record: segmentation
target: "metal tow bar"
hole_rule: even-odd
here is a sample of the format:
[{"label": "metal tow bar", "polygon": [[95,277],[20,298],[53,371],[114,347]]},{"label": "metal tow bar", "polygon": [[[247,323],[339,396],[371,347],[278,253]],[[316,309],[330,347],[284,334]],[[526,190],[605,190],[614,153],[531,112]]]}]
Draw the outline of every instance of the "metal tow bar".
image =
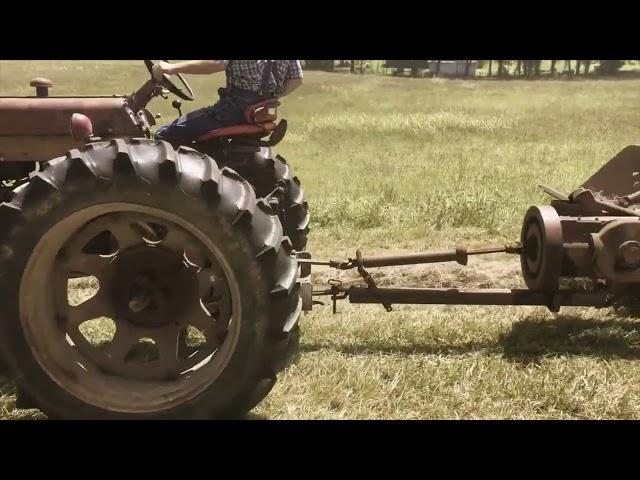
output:
[{"label": "metal tow bar", "polygon": [[[611,305],[611,298],[608,292],[602,289],[588,292],[559,291],[551,292],[534,291],[527,289],[493,289],[489,288],[471,289],[443,288],[379,288],[366,268],[448,262],[454,261],[462,265],[467,265],[469,255],[480,255],[496,253],[504,253],[521,255],[524,251],[520,244],[479,248],[469,248],[459,246],[451,250],[428,252],[423,253],[374,257],[364,257],[361,251],[357,249],[355,258],[350,258],[346,261],[313,261],[309,252],[302,252],[297,255],[300,266],[303,303],[303,310],[310,311],[313,305],[324,303],[312,300],[314,297],[329,296],[333,304],[333,313],[337,313],[337,301],[348,298],[351,303],[382,304],[387,311],[392,311],[392,304],[432,304],[545,306],[556,313],[561,306],[585,306],[603,308]],[[313,290],[310,279],[312,266],[324,266],[340,270],[356,269],[367,286],[350,285],[345,287],[339,279],[332,279],[328,281],[329,288]]]}]

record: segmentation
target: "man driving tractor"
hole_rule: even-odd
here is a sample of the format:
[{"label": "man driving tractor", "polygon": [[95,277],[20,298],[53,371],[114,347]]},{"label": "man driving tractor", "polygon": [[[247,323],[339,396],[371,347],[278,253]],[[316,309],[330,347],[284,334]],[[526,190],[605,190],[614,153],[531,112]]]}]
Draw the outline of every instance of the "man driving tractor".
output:
[{"label": "man driving tractor", "polygon": [[227,78],[227,86],[218,90],[220,98],[217,103],[189,113],[158,129],[155,136],[174,145],[183,145],[191,143],[207,132],[224,127],[245,123],[244,112],[250,106],[269,99],[287,96],[302,84],[303,76],[300,60],[196,60],[177,63],[158,62],[153,68],[153,77],[159,81],[164,75],[185,74],[210,74],[225,71]]}]

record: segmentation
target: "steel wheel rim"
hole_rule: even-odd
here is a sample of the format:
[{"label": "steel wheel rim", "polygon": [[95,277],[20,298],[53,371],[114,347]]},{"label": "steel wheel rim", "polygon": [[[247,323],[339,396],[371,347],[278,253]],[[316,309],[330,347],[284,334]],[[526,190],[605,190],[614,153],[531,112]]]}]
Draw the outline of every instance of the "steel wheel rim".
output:
[{"label": "steel wheel rim", "polygon": [[[234,273],[220,250],[202,231],[181,217],[166,211],[136,204],[112,203],[93,206],[76,212],[55,225],[40,239],[27,263],[20,287],[20,314],[26,340],[34,356],[47,375],[68,393],[91,405],[113,411],[133,413],[155,412],[175,407],[197,396],[216,380],[229,362],[238,340],[240,328],[240,289]],[[99,234],[108,223],[126,225],[132,218],[167,228],[164,237],[150,239],[144,232],[133,235],[118,233],[116,253],[87,261],[78,252],[78,247],[94,233]],[[66,298],[67,283],[61,279],[75,271],[96,275],[100,284],[98,293],[79,306],[71,306]],[[97,348],[80,338],[78,330],[86,320],[103,313],[114,321],[116,327],[111,344]],[[117,301],[131,285],[123,285],[128,263],[122,260],[130,254],[130,259],[145,255],[140,264],[145,271],[145,279],[153,284],[139,296],[137,280],[131,282],[136,292],[127,304],[130,313],[124,316],[121,303],[116,307]],[[176,269],[175,279],[166,282],[176,295],[173,311],[165,305],[151,307],[164,283],[146,271],[165,272],[160,278],[166,278],[169,267]],[[136,363],[125,359],[142,338],[152,339],[158,358]],[[210,304],[205,308],[204,303],[212,298],[205,293],[208,278],[218,281],[218,291],[226,289],[226,306],[214,313]],[[199,322],[196,326],[204,335],[204,345],[185,350],[186,330],[195,319]],[[181,268],[176,259],[181,247],[186,245],[187,257]],[[164,261],[154,262],[154,258],[160,259],[164,255]],[[128,243],[137,235],[136,243]],[[185,285],[188,293],[181,295]],[[201,305],[194,305],[196,297]],[[50,288],[54,284],[63,288]]]}]

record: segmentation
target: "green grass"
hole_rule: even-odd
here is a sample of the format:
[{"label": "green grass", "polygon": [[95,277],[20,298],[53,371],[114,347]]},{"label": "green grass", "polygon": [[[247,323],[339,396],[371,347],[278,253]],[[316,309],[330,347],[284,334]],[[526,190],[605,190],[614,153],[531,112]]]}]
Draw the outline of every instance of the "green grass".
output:
[{"label": "green grass", "polygon": [[[307,72],[305,85],[284,101],[280,114],[289,120],[289,132],[278,148],[304,184],[313,217],[309,249],[317,258],[353,256],[356,246],[368,253],[450,247],[462,241],[476,245],[517,240],[521,220],[529,205],[549,202],[536,186],[543,182],[568,193],[625,146],[637,142],[640,119],[640,83],[636,80],[566,80],[520,81],[419,79]],[[603,310],[568,309],[558,316],[537,308],[459,307],[399,307],[392,314],[373,306],[354,306],[344,303],[336,316],[322,306],[302,320],[302,354],[298,362],[284,373],[269,397],[255,411],[255,415],[266,418],[639,418],[640,323]],[[147,77],[142,62],[0,62],[0,95],[30,94],[29,78],[46,75],[55,82],[53,94],[129,93]],[[392,269],[375,273],[384,285],[520,286],[518,262],[500,256],[494,261],[472,261],[469,267],[440,266]],[[189,77],[198,97],[186,110],[192,110],[215,100],[222,78]],[[30,418],[33,413],[14,410],[10,394],[0,401],[0,416]],[[175,114],[168,101],[156,100],[149,107],[171,121]],[[316,276],[318,283],[329,278],[323,271]]]}]

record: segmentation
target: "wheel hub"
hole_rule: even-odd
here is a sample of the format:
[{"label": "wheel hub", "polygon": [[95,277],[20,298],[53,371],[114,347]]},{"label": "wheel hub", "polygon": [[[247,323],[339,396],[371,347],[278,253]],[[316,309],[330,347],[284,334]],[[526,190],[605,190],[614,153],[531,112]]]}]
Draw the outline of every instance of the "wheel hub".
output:
[{"label": "wheel hub", "polygon": [[[62,335],[53,335],[60,342],[52,347],[63,353],[57,358],[68,372],[80,367],[81,374],[99,382],[106,382],[123,392],[128,392],[132,382],[152,382],[156,385],[166,385],[167,392],[190,391],[193,377],[201,379],[209,378],[201,370],[217,369],[221,362],[227,361],[227,341],[232,323],[232,297],[226,273],[217,256],[202,239],[176,221],[175,217],[169,220],[164,212],[145,213],[114,211],[95,216],[72,228],[64,228],[63,221],[53,228],[61,231],[56,246],[51,246],[52,255],[50,266],[54,281],[53,305],[56,327]],[[91,277],[98,286],[80,302],[71,302],[68,296],[68,281],[74,278],[86,283]]]},{"label": "wheel hub", "polygon": [[187,266],[182,258],[174,251],[159,246],[142,246],[118,253],[110,267],[114,270],[111,293],[117,318],[123,318],[136,325],[144,327],[158,327],[172,323],[179,324],[188,309],[198,302],[199,283],[195,268]]}]

